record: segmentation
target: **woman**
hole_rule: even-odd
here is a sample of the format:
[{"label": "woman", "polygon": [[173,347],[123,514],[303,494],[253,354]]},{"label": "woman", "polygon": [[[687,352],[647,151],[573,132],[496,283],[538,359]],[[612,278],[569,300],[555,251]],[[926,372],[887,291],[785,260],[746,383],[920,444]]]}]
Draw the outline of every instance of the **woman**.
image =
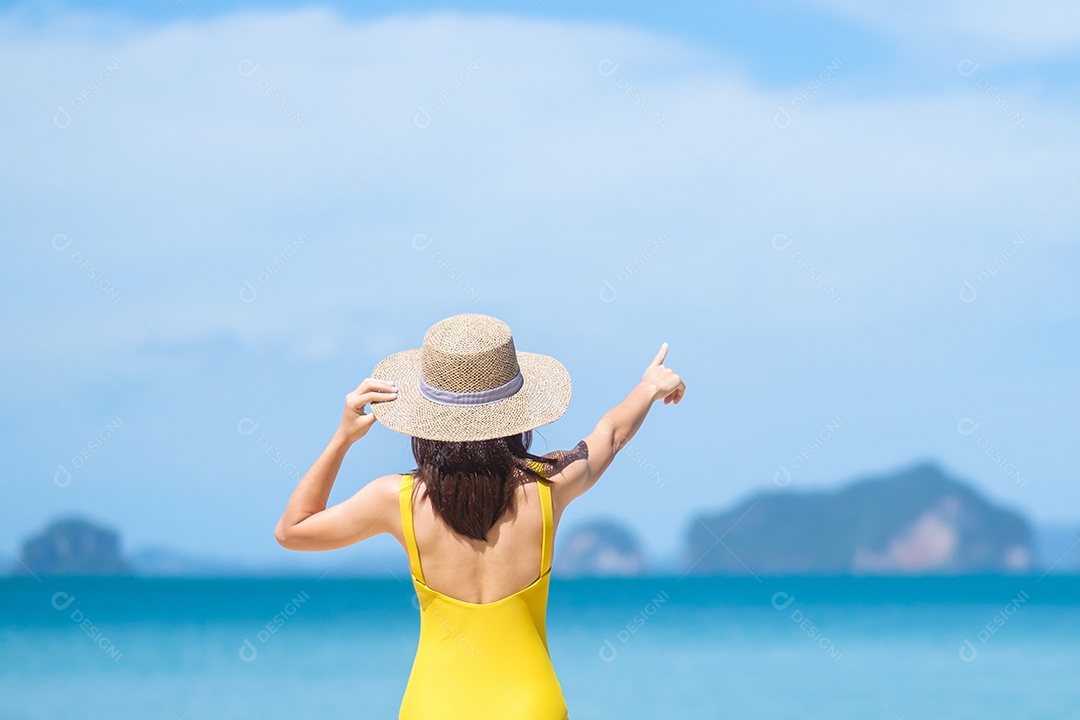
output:
[{"label": "woman", "polygon": [[[533,429],[562,417],[569,403],[571,386],[567,370],[552,357],[516,350],[509,327],[487,315],[467,314],[449,317],[427,330],[422,347],[386,357],[347,398],[342,420],[331,442],[296,488],[274,533],[285,548],[309,551],[339,548],[381,533],[390,533],[405,547],[422,614],[419,645],[398,717],[402,720],[565,720],[568,710],[548,652],[545,620],[555,530],[565,506],[591,488],[638,429],[653,402],[679,403],[686,389],[678,375],[663,365],[668,345],[663,344],[636,387],[572,450],[537,456],[528,451]],[[384,475],[367,484],[351,498],[327,509],[327,498],[348,448],[368,432],[375,421],[410,437],[417,466],[410,473]]]}]

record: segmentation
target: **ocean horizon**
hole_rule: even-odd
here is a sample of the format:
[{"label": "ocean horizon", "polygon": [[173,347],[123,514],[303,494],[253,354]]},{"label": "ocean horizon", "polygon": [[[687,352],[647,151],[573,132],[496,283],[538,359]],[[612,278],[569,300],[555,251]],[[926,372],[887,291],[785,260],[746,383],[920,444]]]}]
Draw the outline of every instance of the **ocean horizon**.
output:
[{"label": "ocean horizon", "polygon": [[[551,578],[547,625],[549,649],[573,718],[857,718],[989,717],[1062,718],[1080,714],[1075,671],[1080,665],[1080,575],[1020,574],[925,577],[660,575],[629,578]],[[29,719],[62,717],[159,718],[396,718],[418,641],[419,609],[410,579],[297,576],[264,578],[8,577],[0,581],[0,717]]]}]

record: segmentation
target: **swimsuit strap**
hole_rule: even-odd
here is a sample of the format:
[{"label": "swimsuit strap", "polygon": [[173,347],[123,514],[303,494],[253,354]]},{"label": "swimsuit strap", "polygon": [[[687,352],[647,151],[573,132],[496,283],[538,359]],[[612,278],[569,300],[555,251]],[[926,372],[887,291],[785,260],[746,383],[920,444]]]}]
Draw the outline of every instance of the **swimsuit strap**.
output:
[{"label": "swimsuit strap", "polygon": [[[553,511],[551,493],[551,488],[543,482],[535,481],[540,499],[543,518],[541,569],[541,575],[550,570],[553,553]],[[547,474],[543,465],[536,461],[530,461],[531,465],[547,479]]]},{"label": "swimsuit strap", "polygon": [[417,544],[414,533],[412,505],[413,483],[413,478],[411,474],[403,474],[399,494],[399,503],[405,540],[412,571],[421,582],[425,582],[422,571]]}]

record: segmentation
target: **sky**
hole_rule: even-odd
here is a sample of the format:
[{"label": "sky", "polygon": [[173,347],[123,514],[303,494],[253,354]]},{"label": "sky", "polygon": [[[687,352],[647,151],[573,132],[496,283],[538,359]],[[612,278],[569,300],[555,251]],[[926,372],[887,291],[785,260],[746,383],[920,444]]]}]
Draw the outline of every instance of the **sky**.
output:
[{"label": "sky", "polygon": [[[534,452],[571,447],[631,390],[663,341],[688,390],[679,406],[658,404],[600,483],[566,510],[560,530],[603,516],[633,527],[654,557],[675,554],[695,520],[758,493],[819,491],[930,460],[998,502],[1045,524],[1080,524],[1074,436],[1080,399],[1080,297],[1075,288],[1080,220],[1080,7],[1066,2],[798,2],[653,4],[536,2],[330,4],[176,2],[0,3],[0,231],[7,257],[3,315],[0,551],[7,559],[54,517],[77,514],[120,529],[126,550],[155,545],[261,563],[296,555],[277,546],[272,531],[296,483],[334,434],[344,399],[385,355],[420,345],[426,328],[448,315],[478,311],[507,321],[519,349],[555,355],[570,371],[574,394],[565,417],[537,431]],[[329,501],[339,503],[377,476],[414,467],[407,438],[377,425],[347,456]],[[329,557],[399,552],[383,535]]]}]

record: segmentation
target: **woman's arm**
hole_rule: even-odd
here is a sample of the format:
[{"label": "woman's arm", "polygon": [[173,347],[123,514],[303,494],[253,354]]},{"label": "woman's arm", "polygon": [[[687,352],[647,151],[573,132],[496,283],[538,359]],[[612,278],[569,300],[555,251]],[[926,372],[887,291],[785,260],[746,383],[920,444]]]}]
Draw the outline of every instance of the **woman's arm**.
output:
[{"label": "woman's arm", "polygon": [[370,483],[348,500],[330,508],[325,507],[346,453],[353,443],[362,438],[374,423],[374,416],[363,411],[364,406],[374,400],[388,400],[396,397],[396,388],[389,382],[367,378],[352,392],[347,395],[341,423],[328,445],[303,477],[291,497],[275,529],[275,539],[284,547],[296,550],[316,550],[331,549],[358,542],[382,531],[380,524],[386,513],[386,497],[390,490],[397,490],[392,481],[398,476],[384,476]]},{"label": "woman's arm", "polygon": [[586,455],[583,462],[574,462],[564,470],[560,489],[561,501],[564,505],[590,489],[610,465],[616,454],[626,446],[641,426],[653,402],[662,398],[665,404],[680,402],[685,392],[685,385],[679,376],[662,364],[669,346],[664,343],[639,382],[621,402],[602,416],[592,432],[582,441],[586,446]]}]

